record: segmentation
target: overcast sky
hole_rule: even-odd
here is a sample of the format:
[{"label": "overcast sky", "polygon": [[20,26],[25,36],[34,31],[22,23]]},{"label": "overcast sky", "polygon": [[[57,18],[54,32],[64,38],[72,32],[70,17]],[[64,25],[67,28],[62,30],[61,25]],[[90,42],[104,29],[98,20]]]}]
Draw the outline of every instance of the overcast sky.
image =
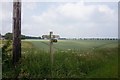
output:
[{"label": "overcast sky", "polygon": [[[21,25],[22,34],[33,36],[40,36],[44,34],[49,34],[49,31],[53,31],[55,33],[53,34],[58,34],[62,37],[72,38],[77,37],[75,38],[84,37],[118,37],[118,3],[116,2],[23,2],[22,5],[22,27]],[[12,32],[12,2],[4,2],[0,8],[0,17],[3,17],[1,18],[0,19],[0,28],[2,27],[2,29],[0,29],[0,32],[2,32],[2,34],[5,34],[7,32]]]}]

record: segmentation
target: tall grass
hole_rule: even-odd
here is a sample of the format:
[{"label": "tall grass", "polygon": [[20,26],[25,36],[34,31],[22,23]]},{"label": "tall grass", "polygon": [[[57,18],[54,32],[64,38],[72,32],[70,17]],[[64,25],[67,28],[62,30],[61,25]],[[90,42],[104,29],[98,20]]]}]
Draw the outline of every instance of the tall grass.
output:
[{"label": "tall grass", "polygon": [[[95,78],[93,77],[102,78],[117,77],[118,75],[118,51],[117,47],[115,48],[94,48],[96,49],[81,51],[83,50],[71,50],[71,49],[64,51],[59,50],[54,52],[54,58],[53,65],[51,64],[50,53],[47,52],[38,48],[34,47],[34,45],[28,42],[29,43],[24,42],[22,49],[22,57],[20,61],[21,63],[17,66],[16,70],[13,68],[9,69],[7,68],[10,68],[10,64],[9,67],[5,67],[8,70],[4,70],[3,73],[4,74],[3,76],[4,78],[9,77],[16,78],[14,77],[21,78],[58,78],[85,78],[87,77],[92,78],[90,77]],[[7,65],[6,63],[5,65]],[[26,46],[28,47],[25,47]]]},{"label": "tall grass", "polygon": [[[21,71],[19,77],[23,77],[36,78],[52,78],[50,77],[57,78],[78,78],[91,77],[95,77],[90,75],[94,74],[97,78],[98,77],[100,76],[96,74],[96,75],[93,73],[97,70],[98,71],[99,69],[102,70],[103,67],[104,69],[104,65],[108,66],[112,66],[111,64],[107,64],[107,63],[114,62],[117,69],[117,65],[116,61],[117,57],[117,48],[112,48],[110,49],[96,49],[92,51],[88,52],[89,51],[84,52],[80,52],[76,53],[72,51],[63,52],[61,51],[56,51],[54,54],[54,59],[53,66],[51,66],[51,63],[50,54],[44,51],[43,51],[36,49],[28,50],[23,56],[22,60],[23,62],[21,67]],[[104,77],[109,77],[109,76],[113,77],[117,77],[117,70],[114,70],[111,70],[108,68],[109,73],[108,74],[103,76]],[[103,69],[101,72],[102,75],[102,72],[106,72],[107,71]],[[116,73],[114,73],[110,72],[112,71]]]}]

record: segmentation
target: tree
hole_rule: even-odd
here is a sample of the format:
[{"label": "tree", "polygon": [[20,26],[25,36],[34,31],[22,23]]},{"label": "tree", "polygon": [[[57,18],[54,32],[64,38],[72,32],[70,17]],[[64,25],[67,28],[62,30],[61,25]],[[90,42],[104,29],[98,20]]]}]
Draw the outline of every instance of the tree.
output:
[{"label": "tree", "polygon": [[[7,32],[9,33],[7,33],[3,36],[5,36],[5,39],[10,40],[14,39],[13,38],[13,33]],[[21,35],[21,39],[26,39],[26,36],[25,35]]]},{"label": "tree", "polygon": [[10,40],[14,39],[13,38],[12,33],[6,33],[5,35],[5,39]]},{"label": "tree", "polygon": [[25,35],[21,35],[21,39],[26,39],[26,36]]}]

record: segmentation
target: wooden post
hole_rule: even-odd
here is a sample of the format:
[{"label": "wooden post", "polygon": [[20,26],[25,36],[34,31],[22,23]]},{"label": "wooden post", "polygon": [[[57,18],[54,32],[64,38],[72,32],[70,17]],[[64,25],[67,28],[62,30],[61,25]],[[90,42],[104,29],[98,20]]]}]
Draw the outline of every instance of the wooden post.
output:
[{"label": "wooden post", "polygon": [[52,38],[53,32],[50,32],[50,49],[51,59],[52,65],[53,63],[53,45]]},{"label": "wooden post", "polygon": [[51,48],[52,40],[51,42],[52,34],[54,33],[50,32],[50,55],[52,51]]},{"label": "wooden post", "polygon": [[53,36],[52,38],[53,32],[50,32],[50,51],[51,63],[51,79],[53,76],[52,68],[53,66],[53,44],[52,40]]},{"label": "wooden post", "polygon": [[14,0],[13,5],[13,64],[15,65],[19,60],[21,56],[21,0]]}]

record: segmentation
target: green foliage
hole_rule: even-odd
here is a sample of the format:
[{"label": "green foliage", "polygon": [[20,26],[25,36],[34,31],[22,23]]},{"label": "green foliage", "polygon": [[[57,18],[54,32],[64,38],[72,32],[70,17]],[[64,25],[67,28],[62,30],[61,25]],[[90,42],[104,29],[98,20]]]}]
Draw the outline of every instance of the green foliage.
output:
[{"label": "green foliage", "polygon": [[3,69],[3,76],[4,76],[7,74],[5,73],[4,72],[9,71],[12,65],[12,56],[11,52],[12,50],[11,45],[11,41],[9,40],[5,42],[4,43],[4,44],[2,48],[2,68],[3,66],[2,71]]},{"label": "green foliage", "polygon": [[11,33],[6,33],[5,35],[5,39],[10,40],[14,39],[13,38],[13,34]]},{"label": "green foliage", "polygon": [[3,61],[2,59],[3,63],[7,60],[10,60],[6,58],[10,58],[11,56],[11,50],[12,50],[10,46],[11,45],[11,41],[9,40],[7,41],[6,42],[3,46],[2,49],[2,55]]}]

